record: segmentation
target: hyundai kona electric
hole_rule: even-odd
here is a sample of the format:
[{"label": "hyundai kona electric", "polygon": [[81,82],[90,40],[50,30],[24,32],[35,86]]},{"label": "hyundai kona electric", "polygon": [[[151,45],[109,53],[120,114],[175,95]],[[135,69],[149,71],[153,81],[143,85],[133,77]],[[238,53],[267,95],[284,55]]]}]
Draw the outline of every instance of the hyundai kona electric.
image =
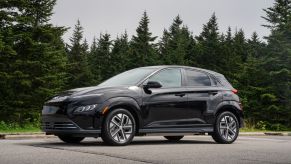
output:
[{"label": "hyundai kona electric", "polygon": [[105,143],[119,146],[128,144],[133,140],[134,136],[155,135],[163,135],[168,141],[179,141],[184,135],[195,134],[206,134],[211,135],[216,142],[226,144],[233,143],[239,135],[239,130],[243,125],[243,114],[241,104],[237,92],[221,73],[199,68],[182,66],[150,66],[148,67],[142,67],[126,71],[107,80],[96,86],[74,89],[62,92],[45,102],[42,112],[42,130],[48,134],[52,134],[57,136],[63,141],[67,143],[79,143],[86,137],[101,137]]}]

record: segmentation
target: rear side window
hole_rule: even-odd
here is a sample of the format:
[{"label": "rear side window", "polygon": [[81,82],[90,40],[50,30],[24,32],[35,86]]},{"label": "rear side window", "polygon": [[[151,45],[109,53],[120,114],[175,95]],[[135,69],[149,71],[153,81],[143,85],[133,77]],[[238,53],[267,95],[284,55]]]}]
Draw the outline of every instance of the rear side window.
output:
[{"label": "rear side window", "polygon": [[169,69],[163,70],[161,71],[149,78],[149,81],[156,81],[161,83],[162,84],[162,88],[177,87],[181,87],[181,80],[182,78],[181,71],[180,69],[172,68],[174,69]]},{"label": "rear side window", "polygon": [[184,70],[186,71],[187,85],[190,86],[211,86],[211,81],[208,75],[204,73],[198,71],[190,70]]}]

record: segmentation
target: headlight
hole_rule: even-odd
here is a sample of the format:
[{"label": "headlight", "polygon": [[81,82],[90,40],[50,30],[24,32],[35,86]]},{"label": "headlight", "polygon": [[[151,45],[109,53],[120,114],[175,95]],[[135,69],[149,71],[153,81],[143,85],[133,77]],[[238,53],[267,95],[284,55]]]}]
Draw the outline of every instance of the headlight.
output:
[{"label": "headlight", "polygon": [[94,104],[92,105],[83,106],[77,107],[74,111],[74,112],[78,112],[78,113],[82,112],[86,112],[91,111],[98,106],[96,105],[98,104]]}]

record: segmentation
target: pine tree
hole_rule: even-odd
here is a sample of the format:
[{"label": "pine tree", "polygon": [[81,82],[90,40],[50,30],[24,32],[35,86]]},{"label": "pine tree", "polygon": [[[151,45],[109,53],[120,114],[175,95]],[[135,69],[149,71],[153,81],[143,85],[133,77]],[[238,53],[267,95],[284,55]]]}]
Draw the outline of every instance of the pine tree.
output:
[{"label": "pine tree", "polygon": [[230,81],[234,81],[231,79],[234,79],[234,74],[236,74],[237,73],[239,69],[237,68],[239,67],[238,63],[240,63],[240,60],[237,58],[239,58],[237,54],[235,54],[234,49],[234,42],[231,28],[229,27],[226,33],[226,35],[221,35],[220,41],[221,43],[221,65],[220,64],[221,73],[225,75]]},{"label": "pine tree", "polygon": [[102,81],[107,79],[111,77],[114,69],[114,65],[111,64],[111,50],[112,42],[110,38],[110,34],[106,33],[105,34],[101,34],[99,40],[98,39],[97,55],[98,65],[101,72]]},{"label": "pine tree", "polygon": [[18,2],[8,0],[8,1],[1,1],[1,21],[1,32],[3,45],[1,50],[1,64],[0,72],[1,83],[5,84],[0,86],[1,96],[0,109],[5,109],[0,111],[1,119],[6,120],[13,120],[16,122],[36,121],[39,117],[39,112],[46,98],[63,89],[65,78],[65,67],[66,59],[63,42],[61,38],[66,29],[63,27],[56,27],[49,23],[50,18],[53,12],[52,9],[56,2],[55,0],[45,0],[41,1],[35,0],[25,0]]},{"label": "pine tree", "polygon": [[204,25],[203,26],[203,30],[200,35],[196,37],[198,42],[197,49],[199,50],[197,58],[197,63],[202,67],[208,69],[214,70],[220,72],[221,61],[220,54],[220,48],[219,50],[220,45],[219,38],[220,38],[218,30],[218,25],[216,16],[213,14],[208,22]]},{"label": "pine tree", "polygon": [[265,54],[264,49],[265,51],[265,46],[267,46],[263,43],[265,42],[260,41],[260,40],[257,33],[255,32],[254,32],[251,37],[251,39],[248,39],[247,43],[248,47],[248,53],[249,57],[260,58],[262,58]]},{"label": "pine tree", "polygon": [[247,51],[247,45],[244,32],[242,29],[238,29],[240,30],[236,31],[233,39],[234,40],[233,47],[234,45],[234,50],[235,54],[239,56],[241,61],[246,63],[248,56],[246,49]]},{"label": "pine tree", "polygon": [[97,49],[98,45],[96,37],[94,35],[93,41],[91,45],[90,50],[88,57],[88,63],[90,71],[92,74],[91,84],[93,85],[97,85],[101,80],[101,75],[102,77],[100,70],[100,66],[97,65],[100,64],[98,58],[97,53]]},{"label": "pine tree", "polygon": [[[269,76],[270,80],[268,85],[271,86],[269,93],[265,96],[267,100],[266,100],[270,105],[267,107],[272,115],[271,123],[281,123],[278,126],[282,124],[291,127],[291,121],[287,121],[291,119],[291,112],[290,108],[291,104],[291,90],[290,86],[291,82],[291,38],[290,40],[291,32],[291,2],[287,0],[276,0],[273,6],[264,10],[266,13],[266,17],[262,17],[269,23],[264,27],[270,28],[271,32],[270,36],[266,37],[268,42],[267,51],[267,57],[264,68],[269,72]],[[272,103],[269,102],[272,100]]]},{"label": "pine tree", "polygon": [[114,66],[113,68],[112,75],[114,75],[124,71],[128,69],[129,67],[128,63],[130,62],[129,52],[130,50],[127,33],[125,31],[125,33],[115,39],[112,50],[111,61],[112,65]]},{"label": "pine tree", "polygon": [[142,66],[153,65],[155,65],[157,61],[157,53],[156,46],[154,43],[157,37],[153,37],[151,32],[149,30],[149,19],[146,12],[144,12],[142,17],[136,30],[136,35],[132,37],[132,39],[130,43],[131,50],[130,55],[131,53],[131,68]]},{"label": "pine tree", "polygon": [[100,34],[100,38],[96,41],[96,39],[93,40],[93,43],[91,47],[90,54],[89,62],[91,71],[92,71],[94,82],[95,85],[103,81],[112,76],[115,65],[112,64],[111,55],[112,42],[110,39],[110,35],[106,33],[104,34]]},{"label": "pine tree", "polygon": [[68,47],[68,83],[69,81],[68,86],[71,88],[83,87],[88,86],[91,84],[92,75],[89,68],[88,59],[88,45],[86,41],[87,40],[83,40],[83,29],[81,25],[79,20],[78,20],[74,30],[73,35],[70,39],[71,44]]},{"label": "pine tree", "polygon": [[174,20],[168,31],[164,30],[163,36],[159,44],[160,46],[160,56],[162,57],[162,61],[165,65],[166,64],[187,65],[185,64],[195,65],[195,41],[191,33],[186,26],[182,26],[183,21],[181,19],[179,15],[174,19]]}]

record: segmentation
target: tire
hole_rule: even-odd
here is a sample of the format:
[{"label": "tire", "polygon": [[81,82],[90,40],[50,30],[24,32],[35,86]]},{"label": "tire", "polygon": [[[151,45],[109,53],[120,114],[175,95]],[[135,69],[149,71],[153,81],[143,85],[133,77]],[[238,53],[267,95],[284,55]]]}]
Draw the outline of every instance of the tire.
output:
[{"label": "tire", "polygon": [[172,142],[177,142],[183,138],[185,136],[165,136],[163,137]]},{"label": "tire", "polygon": [[112,111],[105,117],[105,119],[102,128],[101,137],[104,142],[109,145],[118,146],[122,146],[126,145],[130,143],[134,137],[136,129],[136,125],[135,120],[131,113],[127,110],[125,109],[116,109]]},{"label": "tire", "polygon": [[234,114],[230,112],[226,111],[227,112],[223,112],[217,116],[214,127],[214,131],[215,132],[211,133],[212,137],[217,143],[226,144],[230,144],[234,142],[237,138],[239,134],[239,124],[238,120]]},{"label": "tire", "polygon": [[67,135],[60,135],[57,137],[61,140],[66,143],[79,143],[86,137],[74,137]]}]

